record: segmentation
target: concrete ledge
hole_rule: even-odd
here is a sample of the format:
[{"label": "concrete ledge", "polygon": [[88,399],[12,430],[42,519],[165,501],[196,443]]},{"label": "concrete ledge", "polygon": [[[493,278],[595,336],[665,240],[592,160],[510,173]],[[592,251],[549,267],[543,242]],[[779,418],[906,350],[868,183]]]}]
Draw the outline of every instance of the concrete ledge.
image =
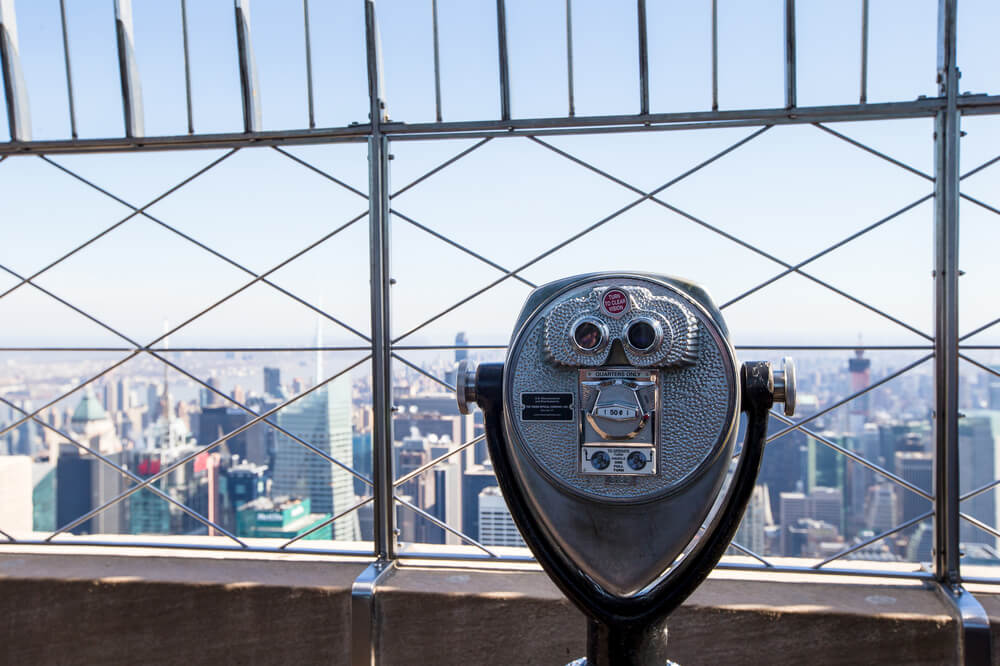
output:
[{"label": "concrete ledge", "polygon": [[[0,663],[146,663],[349,664],[351,583],[367,564],[361,560],[298,556],[223,556],[201,553],[131,554],[105,549],[100,554],[0,552]],[[683,664],[861,664],[880,663],[943,664],[956,661],[958,632],[949,607],[931,586],[915,581],[716,572],[671,618],[672,658]],[[584,654],[584,620],[540,571],[526,566],[517,571],[403,566],[380,588],[376,601],[382,627],[377,644],[384,664],[562,664]],[[995,632],[1000,625],[1000,596],[976,592],[994,620]]]}]

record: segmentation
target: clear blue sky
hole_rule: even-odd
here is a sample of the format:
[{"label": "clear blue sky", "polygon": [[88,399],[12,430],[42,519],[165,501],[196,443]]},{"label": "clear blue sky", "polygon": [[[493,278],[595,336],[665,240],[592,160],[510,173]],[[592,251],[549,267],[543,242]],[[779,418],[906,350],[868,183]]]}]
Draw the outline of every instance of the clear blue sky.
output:
[{"label": "clear blue sky", "polygon": [[[929,192],[931,185],[809,126],[779,127],[662,194],[672,204],[793,264]],[[489,144],[393,203],[406,214],[511,269],[637,197],[526,139],[503,139]],[[266,270],[366,208],[364,201],[269,149],[243,150],[149,212],[256,271]],[[40,279],[39,283],[144,342],[160,334],[164,318],[176,324],[250,278],[148,221],[137,217]],[[649,201],[524,272],[538,283],[573,273],[618,267],[654,270],[695,278],[723,302],[782,270],[777,266]],[[18,272],[32,272],[128,213],[128,209],[79,184],[35,157],[17,157],[0,164],[0,200],[4,201],[0,262]],[[931,205],[927,203],[810,266],[811,272],[924,330],[931,331]],[[867,343],[921,343],[921,339],[794,275],[726,310],[737,343],[851,343],[862,333]],[[573,4],[577,115],[638,112],[635,4],[576,0]],[[783,105],[782,1],[720,0],[720,99],[723,109]],[[654,113],[710,108],[710,2],[649,1],[651,102]],[[498,113],[495,2],[440,0],[443,107],[446,120],[494,118]],[[875,102],[934,95],[936,1],[872,0],[869,100]],[[395,330],[399,334],[501,274],[395,218],[394,222]],[[362,2],[310,1],[317,123],[327,127],[367,121]],[[508,0],[513,109],[518,118],[566,113],[564,1]],[[842,104],[857,102],[861,2],[799,1],[798,5],[799,105]],[[553,138],[550,142],[644,189],[658,186],[754,130],[728,129]],[[122,126],[111,0],[67,0],[78,126],[82,137],[121,136]],[[301,3],[254,0],[251,13],[266,129],[303,128],[307,122]],[[203,132],[238,131],[242,126],[231,1],[189,1],[195,127]],[[395,121],[434,120],[430,2],[379,1],[389,112]],[[134,0],[135,28],[148,135],[186,132],[179,2]],[[364,220],[275,275],[274,281],[368,331],[367,231]],[[308,344],[313,340],[315,315],[260,284],[172,338],[172,344]],[[36,139],[68,138],[69,128],[57,0],[15,3]],[[138,206],[225,151],[55,158]],[[27,286],[0,301],[3,344],[115,344],[115,339]],[[1000,315],[996,306],[998,217],[963,203],[963,330]],[[528,288],[511,280],[406,340],[416,344],[449,343],[457,330],[468,330],[471,343],[503,343]],[[960,0],[960,61],[963,91],[1000,93],[995,36],[1000,26],[997,2]],[[837,128],[927,172],[932,172],[931,120],[839,124]],[[301,147],[291,151],[360,189],[367,187],[364,145]],[[472,141],[395,143],[392,179],[398,188]],[[967,118],[961,159],[966,170],[1000,153],[1000,119]],[[966,180],[964,191],[995,204],[999,167]],[[330,324],[324,335],[328,344],[357,341]],[[0,291],[15,280],[0,274]],[[1000,331],[979,340],[1000,341]]]}]

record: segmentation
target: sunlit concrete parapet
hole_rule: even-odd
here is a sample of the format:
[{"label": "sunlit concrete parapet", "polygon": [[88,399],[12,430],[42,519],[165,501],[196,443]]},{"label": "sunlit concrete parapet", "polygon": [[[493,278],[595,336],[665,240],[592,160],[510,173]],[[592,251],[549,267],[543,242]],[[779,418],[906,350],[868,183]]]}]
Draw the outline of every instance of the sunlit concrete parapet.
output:
[{"label": "sunlit concrete parapet", "polygon": [[[42,556],[26,547],[12,547],[0,554],[0,613],[6,619],[0,646],[0,663],[113,663],[125,660],[143,663],[350,663],[350,586],[367,564],[368,559],[324,556],[272,556],[250,553],[235,558],[217,553],[175,553],[99,548],[48,550]],[[680,663],[785,664],[957,663],[958,627],[945,601],[921,581],[716,571],[670,619],[671,658]],[[534,565],[490,569],[402,565],[380,590],[377,603],[381,629],[376,642],[380,663],[489,664],[563,664],[584,653],[579,614]],[[976,590],[995,627],[1000,621],[1000,589],[982,585]]]}]

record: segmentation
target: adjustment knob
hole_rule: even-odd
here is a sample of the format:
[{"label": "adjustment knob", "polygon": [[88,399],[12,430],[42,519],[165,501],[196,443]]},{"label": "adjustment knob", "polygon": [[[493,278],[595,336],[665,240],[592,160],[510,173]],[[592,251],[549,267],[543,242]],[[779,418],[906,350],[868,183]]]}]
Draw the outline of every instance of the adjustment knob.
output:
[{"label": "adjustment knob", "polygon": [[781,370],[773,370],[773,398],[774,402],[780,402],[784,404],[784,414],[789,417],[794,415],[796,404],[796,375],[794,362],[792,358],[785,356],[782,360],[782,365]]},{"label": "adjustment knob", "polygon": [[475,364],[463,359],[459,364],[456,375],[456,397],[459,412],[464,415],[470,414],[476,401],[477,396],[476,391],[476,368]]}]

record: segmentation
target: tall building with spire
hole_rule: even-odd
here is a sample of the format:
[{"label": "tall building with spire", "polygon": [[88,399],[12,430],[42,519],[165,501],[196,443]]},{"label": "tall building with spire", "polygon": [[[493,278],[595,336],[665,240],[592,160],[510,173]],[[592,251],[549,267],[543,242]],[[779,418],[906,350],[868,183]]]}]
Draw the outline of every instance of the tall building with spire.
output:
[{"label": "tall building with spire", "polygon": [[[852,394],[861,391],[871,385],[871,360],[864,357],[864,349],[855,349],[855,357],[848,360],[848,367],[850,379],[850,389]],[[851,434],[859,437],[863,431],[865,423],[870,419],[870,394],[867,393],[851,401],[849,411],[849,430]]]},{"label": "tall building with spire", "polygon": [[[353,476],[341,467],[326,460],[279,431],[275,441],[274,472],[272,492],[274,496],[287,496],[293,499],[310,499],[313,512],[335,514],[343,512],[355,503]],[[349,467],[353,467],[353,455],[351,417],[351,388],[349,374],[345,373],[278,412],[277,421],[279,426]],[[333,539],[338,540],[357,540],[361,537],[357,512],[333,522]],[[316,385],[324,382],[320,330],[317,326]]]}]

